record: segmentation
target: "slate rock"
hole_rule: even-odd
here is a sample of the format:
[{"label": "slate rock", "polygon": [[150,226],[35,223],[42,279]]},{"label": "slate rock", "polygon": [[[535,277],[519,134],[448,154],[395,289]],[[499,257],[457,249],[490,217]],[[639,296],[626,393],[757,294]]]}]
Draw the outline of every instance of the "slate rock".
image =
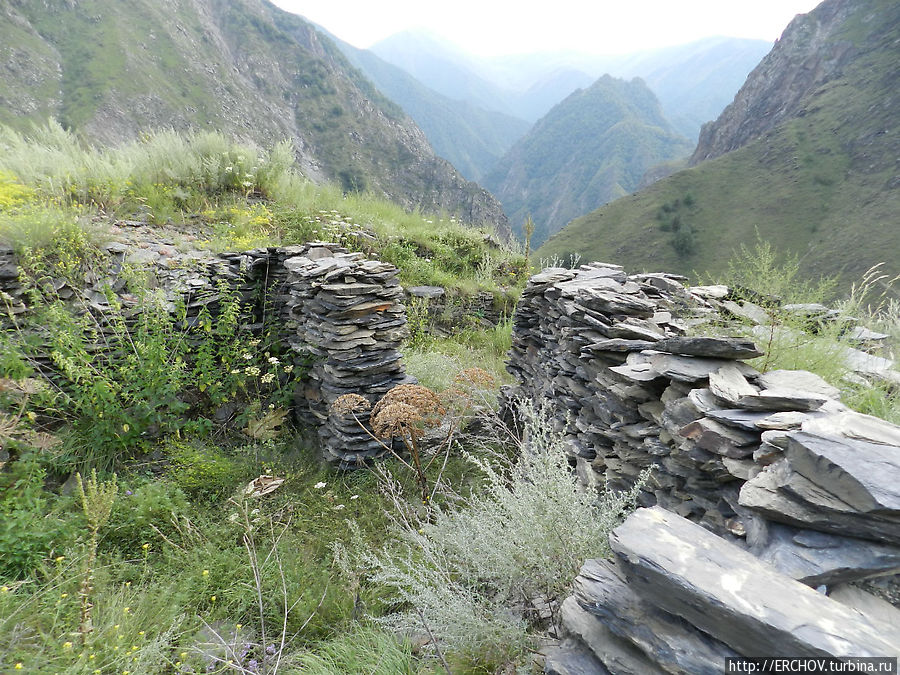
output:
[{"label": "slate rock", "polygon": [[720,675],[726,658],[740,656],[737,652],[699,630],[683,619],[660,609],[647,598],[640,596],[625,580],[617,565],[605,560],[587,560],[573,583],[575,599],[583,609],[599,618],[614,635],[627,640],[664,671],[686,675]]},{"label": "slate rock", "polygon": [[751,410],[774,411],[810,411],[819,409],[829,400],[825,397],[812,392],[788,389],[764,389],[755,394],[741,396],[735,405]]},{"label": "slate rock", "polygon": [[756,396],[760,391],[750,384],[741,372],[739,368],[732,364],[720,368],[709,374],[709,389],[715,396],[733,406],[738,406],[742,398],[746,396]]},{"label": "slate rock", "polygon": [[853,509],[862,513],[875,512],[885,515],[891,514],[900,519],[900,448],[847,439],[836,439],[803,432],[797,432],[790,435],[786,455],[792,470],[827,490]]},{"label": "slate rock", "polygon": [[766,543],[757,545],[752,551],[760,560],[770,564],[783,573],[813,588],[858,580],[900,571],[900,547],[889,546],[851,537],[846,537],[773,523],[769,525]]},{"label": "slate rock", "polygon": [[709,418],[703,418],[690,423],[678,431],[679,435],[692,441],[700,448],[729,458],[742,458],[750,456],[758,446],[759,437],[755,434],[728,427]]},{"label": "slate rock", "polygon": [[707,286],[694,286],[687,288],[691,293],[701,298],[712,299],[723,299],[729,295],[730,289],[724,285],[711,285]]},{"label": "slate rock", "polygon": [[840,395],[840,390],[829,384],[821,377],[808,371],[779,369],[765,372],[756,377],[761,389],[794,389],[817,394],[827,398],[837,399]]},{"label": "slate rock", "polygon": [[610,673],[582,642],[574,639],[566,639],[560,645],[544,649],[544,674],[549,675],[610,675]]},{"label": "slate rock", "polygon": [[662,609],[682,617],[701,630],[730,646],[743,655],[788,655],[801,657],[882,656],[900,653],[900,635],[893,626],[865,618],[810,588],[779,573],[747,552],[689,521],[658,507],[637,510],[610,534],[610,545],[623,564],[627,578],[634,589]]},{"label": "slate rock", "polygon": [[669,337],[656,343],[655,350],[676,354],[728,359],[746,359],[764,355],[751,340],[744,338],[710,337],[702,336]]},{"label": "slate rock", "polygon": [[888,602],[855,586],[847,584],[841,584],[828,591],[828,597],[858,612],[864,617],[871,618],[896,627],[900,627],[900,610]]},{"label": "slate rock", "polygon": [[768,324],[771,320],[770,313],[758,305],[745,301],[739,303],[732,301],[726,300],[721,303],[725,310],[736,316],[747,320],[754,324],[761,325]]},{"label": "slate rock", "polygon": [[444,296],[445,292],[444,288],[437,286],[413,286],[406,289],[408,294],[413,297],[429,299],[429,300],[438,298]]},{"label": "slate rock", "polygon": [[577,637],[602,663],[613,675],[663,675],[664,671],[655,664],[636,647],[627,640],[617,636],[596,616],[582,608],[573,596],[564,600],[560,609],[560,618],[565,634]]},{"label": "slate rock", "polygon": [[692,383],[707,380],[710,374],[715,372],[724,366],[733,365],[745,376],[757,374],[755,370],[745,364],[734,364],[727,360],[698,357],[691,357],[661,353],[656,353],[651,356],[650,363],[653,368],[663,376],[678,381]]},{"label": "slate rock", "polygon": [[603,351],[618,352],[637,352],[652,348],[655,343],[644,340],[636,340],[616,338],[617,339],[609,339],[590,343],[582,349],[587,352]]},{"label": "slate rock", "polygon": [[900,546],[900,517],[872,513],[862,514],[857,512],[820,486],[797,473],[792,471],[788,459],[781,459],[771,464],[741,487],[739,502],[741,506],[756,511],[770,520],[825,532],[871,540]]},{"label": "slate rock", "polygon": [[886,445],[900,448],[900,427],[879,418],[851,411],[846,411],[826,416],[807,416],[802,423],[801,427],[803,431],[819,435],[836,436]]}]

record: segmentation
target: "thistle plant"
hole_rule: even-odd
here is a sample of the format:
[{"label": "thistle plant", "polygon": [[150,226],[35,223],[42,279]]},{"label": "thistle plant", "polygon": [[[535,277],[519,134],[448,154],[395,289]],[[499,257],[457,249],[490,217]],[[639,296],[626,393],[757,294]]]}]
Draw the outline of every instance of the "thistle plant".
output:
[{"label": "thistle plant", "polygon": [[93,628],[91,618],[93,606],[91,599],[93,588],[93,572],[96,560],[99,530],[109,519],[118,489],[116,474],[110,481],[99,482],[96,471],[92,469],[91,476],[85,484],[80,473],[76,474],[79,495],[81,499],[83,511],[87,520],[90,531],[90,540],[84,574],[79,592],[81,604],[80,626],[79,631],[84,642]]}]

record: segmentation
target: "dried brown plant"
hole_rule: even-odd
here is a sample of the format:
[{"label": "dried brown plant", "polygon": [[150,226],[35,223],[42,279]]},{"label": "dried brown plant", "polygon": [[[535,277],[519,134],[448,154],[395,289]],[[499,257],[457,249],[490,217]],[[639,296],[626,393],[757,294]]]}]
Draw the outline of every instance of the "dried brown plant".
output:
[{"label": "dried brown plant", "polygon": [[375,435],[384,438],[389,438],[407,435],[417,440],[422,437],[424,419],[418,409],[406,403],[397,402],[385,405],[375,414],[373,414],[370,420]]},{"label": "dried brown plant", "polygon": [[496,380],[493,375],[481,368],[474,367],[461,370],[454,378],[453,382],[465,388],[486,389],[494,387]]},{"label": "dried brown plant", "polygon": [[337,398],[332,404],[330,409],[332,413],[342,416],[348,414],[367,410],[372,407],[368,400],[359,394],[346,394]]},{"label": "dried brown plant", "polygon": [[395,403],[403,403],[416,409],[424,419],[435,418],[445,413],[439,397],[435,392],[421,385],[409,384],[396,386],[387,392],[376,404],[372,410],[372,418],[377,417],[382,408]]}]

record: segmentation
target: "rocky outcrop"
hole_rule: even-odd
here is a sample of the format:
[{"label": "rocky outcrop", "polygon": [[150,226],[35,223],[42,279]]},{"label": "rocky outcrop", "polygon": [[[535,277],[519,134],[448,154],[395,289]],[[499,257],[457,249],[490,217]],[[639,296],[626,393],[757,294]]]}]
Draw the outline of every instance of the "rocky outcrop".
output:
[{"label": "rocky outcrop", "polygon": [[830,81],[841,76],[845,65],[853,60],[865,46],[855,44],[846,34],[848,21],[852,15],[862,22],[871,20],[867,15],[878,9],[874,0],[826,0],[810,12],[797,16],[788,26],[771,51],[750,74],[733,101],[716,120],[703,125],[697,147],[690,161],[691,165],[716,157],[741,147],[771,130],[780,123],[803,114],[807,97]]}]

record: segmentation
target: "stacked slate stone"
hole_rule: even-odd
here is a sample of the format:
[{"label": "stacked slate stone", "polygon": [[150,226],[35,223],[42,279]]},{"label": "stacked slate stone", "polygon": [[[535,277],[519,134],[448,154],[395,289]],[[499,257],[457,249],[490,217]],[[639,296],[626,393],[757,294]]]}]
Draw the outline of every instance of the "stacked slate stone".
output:
[{"label": "stacked slate stone", "polygon": [[[653,467],[641,502],[655,506],[632,536],[612,541],[622,559],[616,564],[589,562],[576,583],[576,594],[562,606],[563,623],[571,636],[564,649],[548,661],[548,673],[722,672],[726,656],[770,654],[895,655],[900,613],[882,597],[900,605],[900,427],[845,408],[836,389],[808,371],[757,371],[741,361],[761,353],[745,338],[688,336],[691,323],[719,319],[729,291],[723,287],[683,288],[680,278],[664,275],[627,276],[617,266],[596,264],[576,270],[548,270],[531,279],[514,318],[513,344],[508,367],[518,380],[510,395],[547,401],[584,483],[629,487],[644,468]],[[892,635],[894,652],[878,652],[888,644],[863,638]],[[850,612],[813,591],[810,586],[853,608]],[[686,591],[683,578],[699,569]],[[862,631],[843,626],[852,616]],[[885,634],[880,616],[895,628]]]},{"label": "stacked slate stone", "polygon": [[499,308],[492,293],[482,292],[460,301],[448,297],[444,288],[437,286],[412,286],[405,289],[408,305],[423,309],[429,319],[423,329],[431,335],[446,337],[462,328],[470,328],[474,326],[489,328],[497,326],[505,317]]},{"label": "stacked slate stone", "polygon": [[[645,469],[656,467],[641,500],[646,505],[661,503],[680,512],[722,524],[735,513],[721,499],[722,484],[736,480],[726,468],[722,457],[678,432],[703,416],[688,394],[707,385],[709,374],[739,358],[759,355],[747,340],[732,338],[684,338],[689,323],[681,318],[692,299],[677,276],[657,274],[627,277],[620,266],[595,264],[576,270],[550,269],[534,277],[526,288],[514,318],[513,341],[508,368],[519,380],[511,396],[548,400],[554,410],[557,427],[566,431],[570,449],[582,478],[590,484],[600,477],[614,489],[630,488]],[[736,367],[750,375],[752,369],[742,364]]]},{"label": "stacked slate stone", "polygon": [[[195,327],[204,309],[214,318],[221,308],[223,292],[241,303],[242,311],[237,320],[242,330],[250,337],[262,328],[266,282],[271,269],[274,283],[278,283],[278,267],[285,254],[277,249],[261,249],[240,253],[217,254],[206,251],[192,251],[164,256],[151,249],[134,248],[121,242],[111,242],[103,248],[109,260],[86,273],[83,283],[75,286],[65,278],[43,280],[41,290],[46,298],[57,299],[69,305],[75,314],[90,314],[99,331],[94,350],[102,351],[116,345],[120,315],[129,329],[137,322],[145,304],[152,298],[174,315],[184,317],[185,327]],[[4,317],[27,314],[28,309],[24,290],[18,279],[18,270],[12,251],[0,250],[0,286],[11,300],[5,298],[2,304]],[[126,279],[126,266],[144,275],[151,292],[150,298],[130,293]],[[47,372],[54,370],[50,359],[45,355],[36,357],[37,365]],[[44,328],[25,323],[21,325],[39,336]]]},{"label": "stacked slate stone", "polygon": [[740,360],[761,355],[751,340],[733,337],[701,337],[684,335],[694,321],[708,321],[720,311],[710,300],[727,295],[726,287],[685,288],[680,277],[659,274],[627,276],[618,265],[592,264],[578,270],[549,269],[533,277],[523,294],[514,318],[513,343],[507,367],[518,381],[509,396],[547,401],[554,413],[554,423],[565,432],[570,451],[582,479],[589,484],[603,481],[615,490],[630,487],[644,469],[655,467],[640,500],[645,505],[660,505],[717,531],[744,537],[757,523],[742,505],[741,486],[784,453],[788,431],[824,429],[846,438],[852,425],[857,438],[877,443],[900,443],[878,423],[850,412],[838,399],[838,390],[811,373],[794,371],[758,372]]},{"label": "stacked slate stone", "polygon": [[545,671],[554,675],[683,673],[689,675],[737,672],[726,667],[727,659],[745,657],[880,657],[889,663],[900,651],[900,610],[858,589],[844,586],[824,594],[778,571],[732,543],[675,514],[658,507],[637,510],[609,536],[615,560],[587,560],[574,583],[574,594],[563,602],[561,612],[566,638],[558,648],[549,650]]},{"label": "stacked slate stone", "polygon": [[[326,243],[311,247],[305,254],[287,258],[285,265],[288,273],[285,285],[286,311],[295,333],[290,344],[296,352],[310,356],[313,360],[304,389],[297,395],[297,411],[302,421],[317,428],[328,459],[346,467],[354,466],[383,453],[386,447],[360,426],[352,414],[337,414],[331,410],[331,404],[343,394],[360,394],[373,403],[393,387],[413,380],[405,375],[399,350],[400,343],[407,334],[405,310],[401,300],[403,292],[397,279],[398,270],[390,264],[366,259],[362,253],[333,252]],[[359,420],[366,421],[367,413],[359,412]]]},{"label": "stacked slate stone", "polygon": [[26,306],[24,300],[24,290],[19,280],[19,270],[14,251],[10,248],[0,245],[0,326],[4,321],[26,312]]}]

